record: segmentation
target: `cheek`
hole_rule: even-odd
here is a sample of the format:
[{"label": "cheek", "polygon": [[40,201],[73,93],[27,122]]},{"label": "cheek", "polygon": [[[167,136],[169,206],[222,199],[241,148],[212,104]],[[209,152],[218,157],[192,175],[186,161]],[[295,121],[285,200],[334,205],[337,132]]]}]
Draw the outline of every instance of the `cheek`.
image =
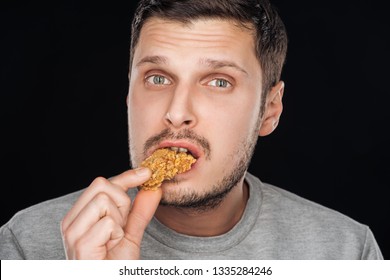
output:
[{"label": "cheek", "polygon": [[137,129],[138,134],[144,131],[149,129],[153,129],[153,127],[161,124],[163,113],[165,106],[161,103],[165,101],[157,95],[152,95],[145,93],[142,85],[140,84],[130,85],[129,96],[129,102],[128,106],[129,124],[132,129]]},{"label": "cheek", "polygon": [[129,91],[128,108],[128,124],[130,143],[130,147],[133,159],[135,162],[139,162],[141,158],[143,158],[143,147],[146,140],[151,136],[161,131],[162,129],[160,120],[163,119],[160,117],[161,113],[161,107],[155,102],[150,102],[144,98],[140,93],[140,91],[137,92],[135,88],[133,88]]},{"label": "cheek", "polygon": [[215,135],[217,143],[225,149],[232,149],[232,146],[237,145],[247,139],[253,132],[257,123],[260,111],[260,100],[245,100],[242,99],[227,103],[223,106],[215,106],[210,110],[207,119],[210,121],[207,121],[208,131],[211,131]]},{"label": "cheek", "polygon": [[214,110],[214,113],[209,115],[206,129],[204,131],[208,134],[204,135],[211,142],[211,157],[212,161],[208,167],[210,173],[215,174],[225,174],[230,172],[229,166],[235,162],[241,157],[240,154],[245,147],[248,140],[253,134],[257,120],[258,110],[253,106],[248,105],[245,110],[239,106],[234,106],[220,110]]}]

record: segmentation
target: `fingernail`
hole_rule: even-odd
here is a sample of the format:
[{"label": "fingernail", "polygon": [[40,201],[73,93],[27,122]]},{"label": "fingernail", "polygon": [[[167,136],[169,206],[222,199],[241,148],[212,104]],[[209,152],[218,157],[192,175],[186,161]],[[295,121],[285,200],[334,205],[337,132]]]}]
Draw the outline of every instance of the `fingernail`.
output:
[{"label": "fingernail", "polygon": [[135,169],[135,173],[137,176],[144,177],[149,174],[149,172],[148,168],[142,167],[138,167],[140,168]]}]

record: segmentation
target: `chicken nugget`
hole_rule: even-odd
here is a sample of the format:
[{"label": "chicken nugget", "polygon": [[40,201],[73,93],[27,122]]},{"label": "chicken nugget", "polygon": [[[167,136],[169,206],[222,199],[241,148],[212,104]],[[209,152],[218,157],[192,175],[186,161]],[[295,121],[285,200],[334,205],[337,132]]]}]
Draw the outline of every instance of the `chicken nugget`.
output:
[{"label": "chicken nugget", "polygon": [[163,181],[172,179],[176,175],[187,171],[191,169],[192,164],[196,162],[196,160],[191,154],[174,150],[167,148],[162,149],[158,149],[150,156],[141,163],[141,166],[151,169],[152,175],[150,179],[140,186],[143,190],[155,190],[160,187]]}]

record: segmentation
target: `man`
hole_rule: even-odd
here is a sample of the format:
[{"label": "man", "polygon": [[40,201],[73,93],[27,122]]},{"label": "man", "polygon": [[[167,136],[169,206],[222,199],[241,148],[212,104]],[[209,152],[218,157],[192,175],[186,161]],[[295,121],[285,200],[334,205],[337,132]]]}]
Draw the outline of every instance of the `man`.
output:
[{"label": "man", "polygon": [[[256,0],[217,0],[213,1],[195,0],[145,0],[140,2],[133,21],[129,76],[130,80],[128,97],[129,149],[133,169],[108,179],[98,177],[84,190],[34,206],[19,213],[0,229],[1,242],[0,257],[4,259],[139,259],[381,259],[382,255],[369,228],[343,215],[261,181],[247,172],[248,167],[258,136],[267,136],[277,127],[282,110],[283,83],[280,78],[287,48],[287,37],[283,23],[268,1]],[[196,162],[189,171],[164,182],[156,192],[137,189],[152,176],[150,169],[140,167],[143,160],[160,148],[183,149],[195,157]]]}]

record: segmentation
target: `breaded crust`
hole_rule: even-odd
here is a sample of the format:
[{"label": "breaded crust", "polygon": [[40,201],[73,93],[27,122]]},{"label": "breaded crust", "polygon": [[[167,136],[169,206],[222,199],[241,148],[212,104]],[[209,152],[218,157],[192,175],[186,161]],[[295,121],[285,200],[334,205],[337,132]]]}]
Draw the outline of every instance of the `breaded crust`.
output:
[{"label": "breaded crust", "polygon": [[152,172],[152,176],[148,181],[141,185],[141,189],[148,190],[155,190],[160,187],[163,181],[171,179],[178,174],[188,171],[196,160],[192,155],[182,152],[174,151],[170,149],[165,148],[163,149],[158,149],[150,156],[141,163],[141,167],[148,167]]}]

